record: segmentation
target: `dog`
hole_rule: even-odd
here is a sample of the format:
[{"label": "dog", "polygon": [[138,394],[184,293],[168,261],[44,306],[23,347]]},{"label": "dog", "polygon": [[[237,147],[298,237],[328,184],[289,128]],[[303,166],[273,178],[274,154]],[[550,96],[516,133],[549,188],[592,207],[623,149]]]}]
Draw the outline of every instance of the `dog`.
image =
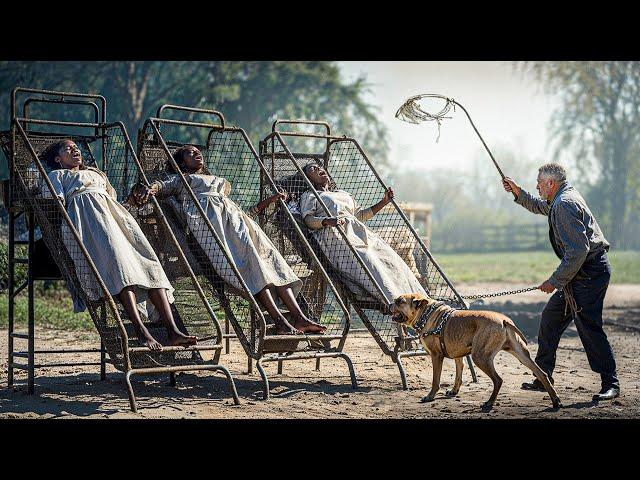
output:
[{"label": "dog", "polygon": [[[532,359],[528,350],[526,338],[508,317],[498,312],[487,311],[455,310],[439,302],[418,293],[400,295],[391,306],[392,320],[417,330],[422,344],[431,357],[433,370],[432,389],[421,402],[433,401],[440,387],[440,379],[444,356],[455,359],[456,369],[454,387],[446,392],[446,396],[457,396],[462,382],[463,357],[470,354],[475,365],[490,377],[493,383],[493,391],[488,401],[483,404],[483,409],[491,409],[495,401],[502,384],[502,380],[495,370],[493,361],[496,354],[502,350],[512,354],[542,382],[552,401],[554,408],[561,408],[561,402],[547,375]],[[425,311],[428,316],[425,321],[421,317]],[[440,325],[441,331],[437,332]]]}]

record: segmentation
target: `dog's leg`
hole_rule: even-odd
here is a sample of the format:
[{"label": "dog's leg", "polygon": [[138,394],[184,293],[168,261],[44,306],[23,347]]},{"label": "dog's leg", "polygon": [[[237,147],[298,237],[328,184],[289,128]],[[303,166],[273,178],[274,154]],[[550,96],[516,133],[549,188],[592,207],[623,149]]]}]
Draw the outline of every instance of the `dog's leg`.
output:
[{"label": "dog's leg", "polygon": [[473,351],[472,354],[472,358],[475,364],[486,374],[487,374],[492,381],[494,386],[492,394],[488,401],[483,404],[483,408],[488,409],[492,408],[502,384],[503,381],[496,371],[493,362],[496,353],[491,352]]},{"label": "dog's leg", "polygon": [[524,366],[528,367],[544,386],[552,401],[554,408],[560,408],[562,405],[560,400],[553,386],[550,382],[547,375],[535,362],[531,357],[530,353],[526,347],[520,343],[519,339],[514,338],[510,343],[511,348],[507,351],[516,357]]},{"label": "dog's leg", "polygon": [[455,358],[456,370],[454,385],[452,389],[447,391],[446,394],[447,396],[452,397],[457,395],[461,386],[462,380],[462,374],[464,366],[462,358]]},{"label": "dog's leg", "polygon": [[431,354],[433,374],[432,382],[432,386],[431,390],[428,395],[422,398],[420,402],[429,402],[434,400],[437,393],[440,387],[440,381],[443,362],[444,357],[441,355],[437,355]]}]

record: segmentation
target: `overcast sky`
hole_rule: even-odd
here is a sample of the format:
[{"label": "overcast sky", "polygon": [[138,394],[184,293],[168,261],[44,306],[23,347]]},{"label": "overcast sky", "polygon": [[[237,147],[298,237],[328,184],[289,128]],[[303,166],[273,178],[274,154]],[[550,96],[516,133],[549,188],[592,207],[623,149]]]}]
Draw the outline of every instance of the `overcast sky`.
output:
[{"label": "overcast sky", "polygon": [[435,143],[439,131],[434,121],[415,125],[395,119],[395,111],[409,97],[423,93],[439,93],[453,98],[465,107],[490,148],[500,145],[517,153],[523,152],[530,158],[551,161],[547,125],[554,103],[552,98],[544,94],[532,80],[515,71],[509,62],[338,62],[346,80],[351,80],[364,73],[372,87],[366,100],[379,108],[380,117],[388,127],[390,143],[389,160],[394,165],[426,169],[448,167],[463,171],[470,168],[483,146],[462,111],[451,112],[452,119],[443,121],[439,142]]}]

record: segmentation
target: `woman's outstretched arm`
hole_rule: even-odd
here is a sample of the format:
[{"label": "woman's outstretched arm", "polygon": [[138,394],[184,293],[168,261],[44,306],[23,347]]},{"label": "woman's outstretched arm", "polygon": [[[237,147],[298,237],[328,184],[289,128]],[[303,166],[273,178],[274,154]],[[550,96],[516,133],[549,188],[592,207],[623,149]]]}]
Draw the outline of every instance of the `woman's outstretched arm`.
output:
[{"label": "woman's outstretched arm", "polygon": [[357,210],[356,217],[361,221],[365,221],[371,218],[376,214],[389,203],[391,202],[395,194],[390,186],[385,192],[383,197],[380,201],[368,208],[363,210],[361,209]]}]

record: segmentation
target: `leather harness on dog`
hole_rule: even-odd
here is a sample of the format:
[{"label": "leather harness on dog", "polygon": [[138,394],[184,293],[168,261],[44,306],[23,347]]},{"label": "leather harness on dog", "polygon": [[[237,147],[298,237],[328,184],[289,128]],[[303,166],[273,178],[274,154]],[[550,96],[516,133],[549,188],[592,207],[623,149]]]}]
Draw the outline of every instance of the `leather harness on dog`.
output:
[{"label": "leather harness on dog", "polygon": [[[442,333],[449,318],[452,313],[457,310],[447,305],[445,302],[439,301],[431,304],[427,310],[423,313],[418,321],[412,328],[420,333],[417,337],[425,337],[431,335],[435,335],[439,337],[441,348],[445,357],[452,358],[448,354]],[[439,324],[434,328],[425,332],[421,332],[434,315]]]}]

